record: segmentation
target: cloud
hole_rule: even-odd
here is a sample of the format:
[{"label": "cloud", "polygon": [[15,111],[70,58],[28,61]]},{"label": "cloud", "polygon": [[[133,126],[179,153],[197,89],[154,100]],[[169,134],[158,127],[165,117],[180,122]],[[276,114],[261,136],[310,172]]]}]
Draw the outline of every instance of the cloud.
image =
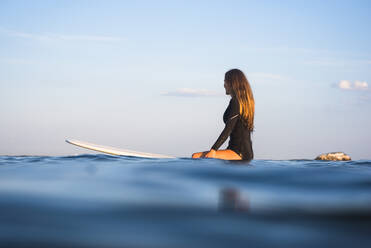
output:
[{"label": "cloud", "polygon": [[123,39],[119,37],[107,36],[103,36],[85,35],[55,35],[52,37],[55,37],[57,39],[71,41],[96,41],[111,42],[115,42],[123,40]]},{"label": "cloud", "polygon": [[368,83],[365,81],[355,81],[353,84],[351,81],[347,80],[341,80],[337,85],[337,87],[343,90],[368,90]]},{"label": "cloud", "polygon": [[121,37],[108,36],[100,35],[77,35],[55,34],[56,33],[39,34],[31,33],[15,31],[2,28],[0,28],[0,33],[2,33],[9,36],[19,38],[36,40],[41,41],[83,41],[104,42],[115,42],[125,40]]},{"label": "cloud", "polygon": [[368,83],[366,81],[360,82],[362,81],[355,81],[354,83],[354,87],[355,89],[366,90],[368,89]]},{"label": "cloud", "polygon": [[202,89],[195,89],[185,88],[181,88],[173,91],[169,91],[161,93],[161,95],[165,96],[169,96],[188,97],[204,97],[219,96],[223,95],[221,93],[213,91]]},{"label": "cloud", "polygon": [[350,90],[352,88],[351,83],[350,81],[346,80],[341,80],[338,85],[339,88],[345,90]]}]

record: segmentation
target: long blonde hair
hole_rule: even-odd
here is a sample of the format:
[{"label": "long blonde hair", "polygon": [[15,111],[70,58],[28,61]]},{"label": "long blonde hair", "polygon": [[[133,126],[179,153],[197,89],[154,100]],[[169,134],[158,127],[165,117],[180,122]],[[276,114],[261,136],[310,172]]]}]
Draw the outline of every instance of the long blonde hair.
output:
[{"label": "long blonde hair", "polygon": [[240,115],[242,118],[243,124],[248,127],[249,130],[252,131],[254,130],[254,121],[255,103],[252,91],[249,82],[244,74],[241,70],[237,69],[231,69],[225,73],[225,80],[232,90],[233,97],[236,97],[240,106]]}]

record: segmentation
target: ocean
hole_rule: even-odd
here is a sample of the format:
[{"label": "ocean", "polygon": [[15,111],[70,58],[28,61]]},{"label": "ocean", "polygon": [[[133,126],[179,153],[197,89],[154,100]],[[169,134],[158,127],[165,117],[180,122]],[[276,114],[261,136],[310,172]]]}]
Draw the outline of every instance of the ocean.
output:
[{"label": "ocean", "polygon": [[101,155],[57,156],[0,156],[0,247],[129,247],[140,248],[153,247],[157,248],[233,247],[371,247],[371,160],[337,162],[306,160],[254,160],[249,163],[243,163],[210,159],[147,159],[132,157]]}]

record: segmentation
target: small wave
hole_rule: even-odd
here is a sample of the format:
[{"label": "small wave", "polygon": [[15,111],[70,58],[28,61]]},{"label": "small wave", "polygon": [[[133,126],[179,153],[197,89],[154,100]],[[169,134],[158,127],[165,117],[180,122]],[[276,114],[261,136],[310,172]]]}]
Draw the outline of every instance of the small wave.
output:
[{"label": "small wave", "polygon": [[371,244],[370,235],[365,231],[371,222],[371,161],[332,162],[309,160],[255,160],[245,164],[213,159],[196,160],[187,158],[167,159],[147,159],[135,157],[84,154],[73,156],[0,156],[0,214],[0,246],[9,247],[13,246],[56,247],[206,247],[237,247],[258,244],[269,247],[321,247],[323,240],[333,240],[332,247],[349,247],[349,240],[355,240],[366,248]]}]

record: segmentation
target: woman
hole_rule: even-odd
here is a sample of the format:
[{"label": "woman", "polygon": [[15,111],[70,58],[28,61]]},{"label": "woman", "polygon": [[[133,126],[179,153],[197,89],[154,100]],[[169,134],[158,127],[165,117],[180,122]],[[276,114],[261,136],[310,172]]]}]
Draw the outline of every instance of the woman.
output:
[{"label": "woman", "polygon": [[[255,104],[251,88],[249,83],[243,72],[237,69],[232,69],[225,73],[224,85],[226,92],[226,94],[231,96],[230,102],[223,116],[225,127],[224,129],[210,151],[194,153],[191,158],[213,158],[229,160],[249,160],[253,159],[253,154],[251,138],[251,133],[254,128],[254,118]],[[218,150],[220,146],[224,143],[230,135],[230,139],[229,144],[226,150]]]}]

